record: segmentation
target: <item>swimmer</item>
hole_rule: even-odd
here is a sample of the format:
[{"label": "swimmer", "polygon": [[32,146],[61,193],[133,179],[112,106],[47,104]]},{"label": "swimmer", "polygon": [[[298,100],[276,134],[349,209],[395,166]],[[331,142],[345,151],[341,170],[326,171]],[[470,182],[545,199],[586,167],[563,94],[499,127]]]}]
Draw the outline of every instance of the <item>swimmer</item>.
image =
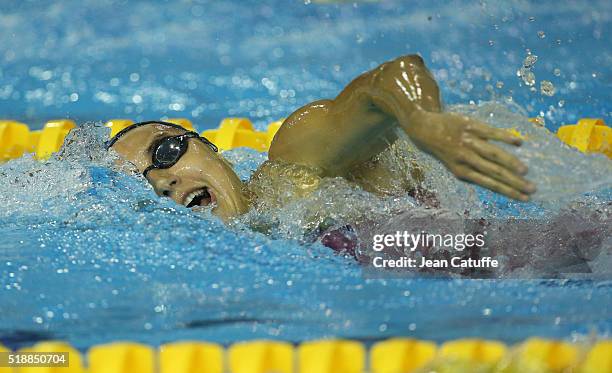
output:
[{"label": "swimmer", "polygon": [[[195,133],[172,124],[160,122],[145,122],[132,125],[121,131],[108,142],[108,147],[114,149],[121,157],[135,165],[153,187],[158,195],[171,198],[176,202],[189,208],[214,204],[212,212],[224,220],[246,213],[257,198],[250,185],[265,178],[276,177],[270,164],[277,163],[293,165],[308,170],[317,177],[342,177],[378,194],[396,194],[398,186],[390,180],[407,180],[399,185],[405,192],[418,191],[422,172],[416,164],[409,175],[395,175],[380,162],[375,161],[377,156],[394,145],[398,139],[398,131],[403,131],[419,149],[432,155],[459,179],[476,184],[517,200],[526,201],[536,189],[535,185],[525,179],[527,168],[519,159],[490,142],[497,141],[517,146],[521,146],[521,140],[507,131],[495,128],[469,117],[443,111],[438,85],[419,55],[407,55],[385,63],[357,77],[334,99],[319,100],[306,105],[292,113],[283,123],[273,139],[266,162],[256,171],[249,182],[243,183],[211,142]],[[428,195],[425,190],[419,195]]]}]

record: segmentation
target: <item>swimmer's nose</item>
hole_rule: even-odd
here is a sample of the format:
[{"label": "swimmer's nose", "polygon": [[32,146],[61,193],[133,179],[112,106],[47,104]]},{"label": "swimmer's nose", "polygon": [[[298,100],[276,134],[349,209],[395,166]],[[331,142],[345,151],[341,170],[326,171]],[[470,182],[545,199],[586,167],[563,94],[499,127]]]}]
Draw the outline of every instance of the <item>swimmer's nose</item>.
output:
[{"label": "swimmer's nose", "polygon": [[176,188],[179,183],[179,181],[177,177],[173,175],[169,175],[161,176],[149,179],[150,182],[153,186],[155,191],[159,196],[168,197],[172,197],[175,192]]}]

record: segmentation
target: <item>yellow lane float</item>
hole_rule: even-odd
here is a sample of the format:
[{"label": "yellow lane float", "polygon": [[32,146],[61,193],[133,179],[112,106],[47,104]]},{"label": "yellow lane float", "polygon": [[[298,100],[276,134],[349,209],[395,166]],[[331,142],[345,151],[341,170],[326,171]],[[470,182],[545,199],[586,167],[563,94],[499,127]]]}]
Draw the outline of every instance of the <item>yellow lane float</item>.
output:
[{"label": "yellow lane float", "polygon": [[[157,348],[137,343],[121,342],[93,346],[89,349],[86,359],[73,347],[63,342],[42,342],[17,352],[69,353],[69,367],[0,367],[0,373],[63,373],[271,373],[380,373],[455,372],[520,373],[532,372],[546,373],[612,373],[612,340],[600,340],[593,343],[574,344],[562,341],[532,338],[513,346],[508,346],[501,342],[478,339],[463,339],[446,342],[439,347],[433,342],[404,338],[395,338],[376,343],[369,349],[361,342],[349,340],[321,340],[304,342],[296,346],[288,342],[261,340],[236,343],[226,348],[214,343],[190,341],[169,343]],[[6,353],[11,351],[0,345],[0,352]]]},{"label": "yellow lane float", "polygon": [[0,162],[21,157],[24,153],[33,151],[34,147],[31,146],[30,139],[30,132],[28,126],[25,124],[20,122],[8,120],[0,120]]},{"label": "yellow lane float", "polygon": [[440,348],[440,356],[452,360],[459,360],[477,362],[491,364],[496,364],[504,357],[507,352],[507,347],[501,342],[476,339],[461,339],[444,343]]},{"label": "yellow lane float", "polygon": [[297,350],[297,372],[302,373],[314,372],[321,373],[360,373],[365,371],[366,348],[359,342],[347,340],[324,340],[322,341],[311,341],[302,343]]},{"label": "yellow lane float", "polygon": [[373,373],[386,373],[411,372],[424,367],[435,358],[438,349],[435,343],[427,341],[422,341],[406,338],[394,338],[374,344],[370,350],[370,371]]},{"label": "yellow lane float", "polygon": [[605,340],[596,343],[588,352],[581,366],[580,372],[583,373],[612,372],[612,340]]},{"label": "yellow lane float", "polygon": [[66,136],[77,125],[71,120],[63,119],[48,121],[42,130],[30,131],[27,125],[16,121],[8,120],[0,120],[0,161],[4,161],[20,157],[26,153],[34,153],[35,158],[40,159],[46,159],[53,153],[58,151],[61,147]]},{"label": "yellow lane float", "polygon": [[561,126],[557,133],[557,137],[562,141],[584,153],[603,153],[612,159],[612,128],[608,127],[602,119],[584,118],[579,120],[577,124]]},{"label": "yellow lane float", "polygon": [[193,372],[204,373],[224,373],[224,352],[222,347],[216,344],[203,342],[176,342],[162,345],[159,350],[159,373],[189,373]]},{"label": "yellow lane float", "polygon": [[271,341],[248,341],[250,342],[237,343],[231,346],[228,351],[228,357],[229,371],[233,373],[257,373],[264,372],[287,373],[293,372],[294,355],[293,346],[287,342]]},{"label": "yellow lane float", "polygon": [[513,364],[515,370],[523,371],[546,372],[550,371],[555,372],[573,372],[578,371],[579,359],[579,351],[577,347],[567,342],[550,340],[539,338],[531,338],[524,342],[518,349],[518,356],[514,359]]},{"label": "yellow lane float", "polygon": [[88,351],[89,373],[118,373],[122,372],[129,373],[156,373],[155,365],[156,367],[155,359],[156,353],[155,349],[149,346],[141,344],[128,342],[119,342],[110,344],[94,346]]}]

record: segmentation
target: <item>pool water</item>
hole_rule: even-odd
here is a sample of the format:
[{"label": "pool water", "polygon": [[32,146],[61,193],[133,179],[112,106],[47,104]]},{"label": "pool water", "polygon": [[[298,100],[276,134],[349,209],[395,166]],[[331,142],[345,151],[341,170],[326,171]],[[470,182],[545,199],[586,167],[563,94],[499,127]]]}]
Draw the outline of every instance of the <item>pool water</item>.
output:
[{"label": "pool water", "polygon": [[[82,350],[94,344],[117,340],[131,340],[154,344],[191,338],[226,343],[259,337],[293,341],[336,336],[372,341],[399,335],[441,341],[470,335],[513,342],[535,335],[579,340],[592,333],[608,337],[612,328],[609,256],[598,259],[599,275],[545,280],[484,280],[421,278],[369,278],[355,259],[338,255],[318,243],[303,244],[295,233],[266,236],[238,223],[229,228],[206,212],[198,214],[156,196],[143,179],[120,173],[113,157],[99,147],[107,133],[99,122],[120,116],[136,120],[166,117],[189,117],[200,130],[215,127],[224,116],[250,117],[259,129],[315,98],[332,97],[356,75],[400,54],[420,52],[438,79],[447,105],[485,117],[500,126],[526,125],[526,116],[542,116],[549,130],[582,117],[602,117],[610,124],[610,54],[608,37],[612,7],[607,1],[558,2],[438,1],[391,1],[326,4],[279,1],[179,1],[87,1],[21,2],[0,5],[0,115],[40,128],[47,119],[69,116],[84,127],[72,135],[75,142],[59,156],[43,163],[25,157],[0,166],[0,277],[0,342],[13,348],[41,340],[66,339]],[[589,191],[589,201],[609,210],[611,180],[607,158],[581,155],[552,144],[550,158],[533,159],[532,175],[541,175],[545,188],[530,213],[553,213]],[[266,156],[240,148],[227,154],[245,180]],[[517,205],[479,190],[470,189],[446,176],[445,183],[495,204],[496,213],[515,214]],[[575,182],[561,195],[552,193],[560,175]],[[538,56],[534,66],[517,76],[529,52]],[[553,97],[542,93],[541,81],[550,81],[556,89]],[[562,154],[559,164],[547,166],[555,154]],[[498,103],[477,105],[481,100]]]}]

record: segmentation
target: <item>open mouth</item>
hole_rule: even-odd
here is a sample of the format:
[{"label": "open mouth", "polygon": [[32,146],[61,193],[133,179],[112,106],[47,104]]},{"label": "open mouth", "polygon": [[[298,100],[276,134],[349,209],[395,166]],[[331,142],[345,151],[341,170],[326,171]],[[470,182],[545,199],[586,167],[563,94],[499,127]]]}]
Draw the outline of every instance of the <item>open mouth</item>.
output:
[{"label": "open mouth", "polygon": [[183,204],[188,208],[199,206],[207,206],[216,201],[214,194],[210,190],[209,188],[205,187],[204,188],[198,189],[188,194],[184,200]]}]

